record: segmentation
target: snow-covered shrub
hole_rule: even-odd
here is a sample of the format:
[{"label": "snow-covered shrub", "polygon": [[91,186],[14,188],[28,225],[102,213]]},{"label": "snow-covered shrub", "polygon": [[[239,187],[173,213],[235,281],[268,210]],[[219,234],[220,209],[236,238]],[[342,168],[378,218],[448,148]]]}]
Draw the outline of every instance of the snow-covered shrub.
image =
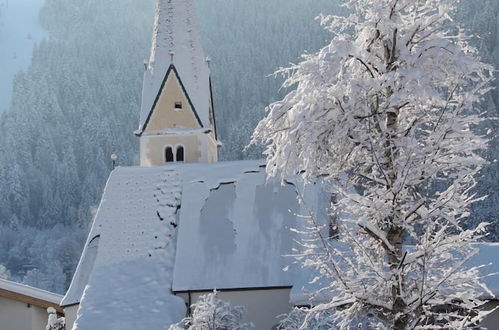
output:
[{"label": "snow-covered shrub", "polygon": [[48,321],[46,326],[46,330],[65,330],[65,318],[63,317],[58,318],[56,311],[53,307],[49,307],[48,309],[47,307],[48,317]]},{"label": "snow-covered shrub", "polygon": [[228,302],[219,299],[217,291],[200,297],[199,301],[191,306],[192,310],[192,316],[184,318],[179,324],[171,326],[169,330],[179,330],[183,329],[192,330],[247,330],[253,328],[252,323],[242,323],[242,321],[244,310],[242,306],[233,306]]}]

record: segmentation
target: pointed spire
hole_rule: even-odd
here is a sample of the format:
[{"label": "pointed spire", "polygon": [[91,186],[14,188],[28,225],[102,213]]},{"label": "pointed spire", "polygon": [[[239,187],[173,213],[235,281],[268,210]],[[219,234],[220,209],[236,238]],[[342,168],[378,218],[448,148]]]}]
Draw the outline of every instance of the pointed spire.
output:
[{"label": "pointed spire", "polygon": [[196,19],[195,10],[192,0],[157,0],[156,13],[153,35],[151,54],[148,67],[145,73],[143,89],[139,131],[143,129],[145,121],[149,114],[170,66],[174,66],[187,93],[204,127],[209,127],[209,104],[210,100],[209,67],[205,60],[199,30]]}]

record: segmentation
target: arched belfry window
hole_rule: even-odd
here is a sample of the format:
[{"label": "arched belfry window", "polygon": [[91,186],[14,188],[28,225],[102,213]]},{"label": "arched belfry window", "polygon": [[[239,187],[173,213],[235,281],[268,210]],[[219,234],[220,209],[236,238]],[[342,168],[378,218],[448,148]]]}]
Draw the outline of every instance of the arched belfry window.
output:
[{"label": "arched belfry window", "polygon": [[185,161],[184,160],[184,147],[182,146],[177,146],[176,153],[176,161],[181,162]]},{"label": "arched belfry window", "polygon": [[165,149],[165,161],[168,162],[173,162],[174,160],[174,156],[172,147],[168,146]]}]

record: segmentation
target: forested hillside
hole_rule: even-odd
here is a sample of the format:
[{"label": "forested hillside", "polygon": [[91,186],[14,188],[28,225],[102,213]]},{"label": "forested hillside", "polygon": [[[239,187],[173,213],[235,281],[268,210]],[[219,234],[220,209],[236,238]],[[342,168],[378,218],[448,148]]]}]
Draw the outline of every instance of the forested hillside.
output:
[{"label": "forested hillside", "polygon": [[[10,270],[13,279],[62,293],[70,280],[78,259],[92,215],[97,206],[111,167],[110,154],[116,153],[122,166],[137,164],[138,142],[132,133],[137,128],[144,58],[149,54],[155,0],[47,0],[40,19],[51,36],[34,50],[32,66],[15,78],[12,108],[0,117],[0,262]],[[328,35],[313,18],[320,12],[339,12],[336,0],[196,0],[206,55],[210,56],[216,113],[220,138],[224,145],[220,154],[224,160],[260,157],[258,149],[242,152],[254,127],[263,114],[266,105],[285,95],[280,88],[282,78],[269,77],[276,69],[298,60],[303,50],[314,51],[323,45]],[[479,5],[472,2],[458,14],[473,31],[481,36],[477,44],[489,62],[499,63],[498,4],[496,0],[482,0]],[[497,162],[485,172],[481,190],[494,193],[477,211],[475,217],[497,216]],[[489,99],[490,108],[499,103],[499,93]],[[497,140],[489,157],[499,154]],[[483,3],[490,7],[483,12]]]},{"label": "forested hillside", "polygon": [[143,67],[142,63],[150,46],[153,5],[146,1],[122,0],[109,1],[47,0],[41,15],[42,23],[49,32],[51,38],[38,45],[34,52],[32,64],[27,71],[18,75],[14,82],[12,109],[0,119],[0,232],[0,262],[10,270],[13,278],[37,286],[59,292],[63,292],[77,263],[93,211],[96,207],[111,167],[109,156],[113,152],[118,154],[122,165],[133,164],[136,156],[137,140],[131,133],[136,129]]},{"label": "forested hillside", "polygon": [[[477,49],[485,61],[499,68],[499,1],[495,0],[487,0],[473,1],[469,0],[467,1],[462,1],[460,10],[457,14],[457,19],[463,23],[463,25],[473,33],[474,37],[471,42]],[[480,197],[486,195],[489,197],[483,201],[474,204],[470,217],[472,223],[487,222],[491,223],[489,229],[492,233],[490,239],[495,241],[499,240],[499,128],[499,121],[492,120],[485,123],[483,131],[490,129],[495,133],[495,137],[491,142],[489,149],[485,156],[489,160],[490,164],[482,172],[476,191]],[[496,87],[490,94],[488,99],[484,100],[482,110],[487,112],[486,116],[490,118],[499,118],[499,75],[496,71],[496,80],[494,84]]]},{"label": "forested hillside", "polygon": [[[70,279],[77,262],[93,212],[96,208],[111,168],[110,155],[115,152],[119,157],[119,165],[137,165],[138,140],[132,134],[138,124],[143,64],[149,53],[155,1],[119,0],[47,0],[41,15],[43,25],[49,31],[50,39],[41,43],[35,50],[31,68],[15,77],[12,109],[0,118],[0,261],[10,270],[13,279],[61,293]],[[211,56],[217,116],[221,138],[225,145],[222,151],[224,159],[243,158],[241,150],[248,141],[253,127],[263,114],[265,105],[278,97],[279,82],[268,76],[277,68],[297,59],[304,49],[316,49],[323,44],[326,34],[313,19],[323,8],[334,8],[329,0],[280,0],[276,2],[231,0],[200,1],[198,5],[206,55]]]},{"label": "forested hillside", "polygon": [[39,12],[44,3],[44,0],[0,0],[0,113],[6,111],[11,103],[12,83],[15,76],[19,71],[27,69],[31,63],[32,59],[32,55],[35,44],[46,37],[46,32],[41,26],[39,19]]}]

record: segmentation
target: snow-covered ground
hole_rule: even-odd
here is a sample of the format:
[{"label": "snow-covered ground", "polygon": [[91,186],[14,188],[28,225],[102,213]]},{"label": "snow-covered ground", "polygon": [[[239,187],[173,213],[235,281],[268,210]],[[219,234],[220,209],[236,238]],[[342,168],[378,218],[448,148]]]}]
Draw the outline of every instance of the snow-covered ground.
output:
[{"label": "snow-covered ground", "polygon": [[13,79],[16,73],[27,68],[31,62],[33,49],[35,44],[47,36],[47,32],[42,28],[39,22],[39,12],[44,3],[44,0],[0,0],[0,4],[3,4],[3,12],[0,18],[0,112],[4,111],[10,106]]}]

